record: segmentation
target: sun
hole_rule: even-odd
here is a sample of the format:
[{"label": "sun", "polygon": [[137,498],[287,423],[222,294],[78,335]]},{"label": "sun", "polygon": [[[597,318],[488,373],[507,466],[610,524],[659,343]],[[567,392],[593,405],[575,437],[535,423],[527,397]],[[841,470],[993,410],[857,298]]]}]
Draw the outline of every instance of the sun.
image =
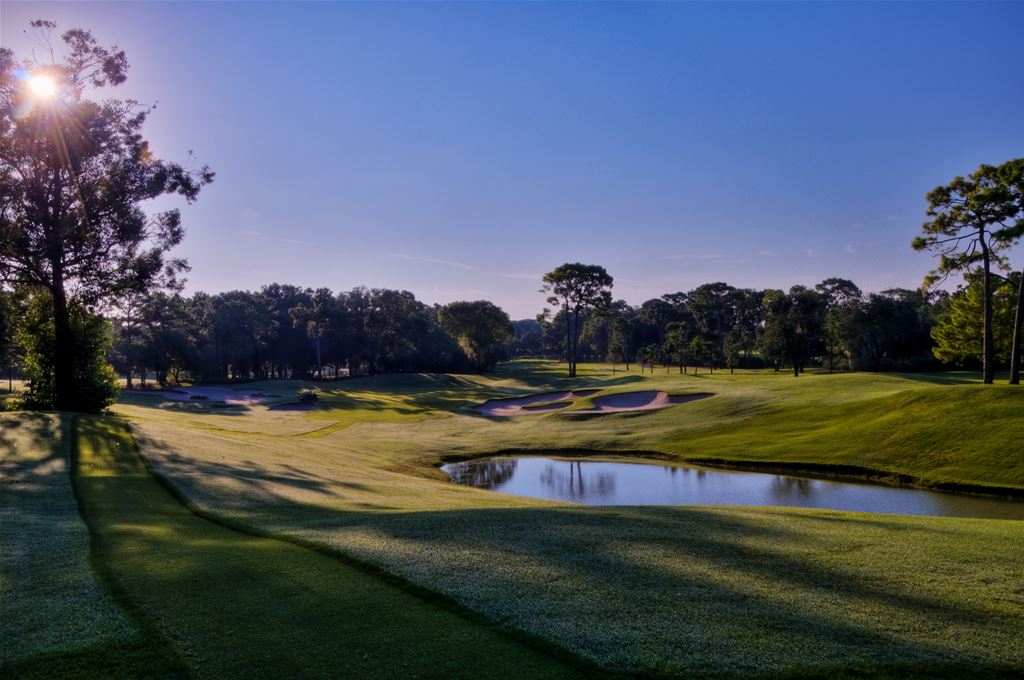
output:
[{"label": "sun", "polygon": [[57,83],[51,76],[44,74],[34,74],[28,80],[28,84],[31,91],[36,97],[43,98],[50,98],[56,95],[57,91]]}]

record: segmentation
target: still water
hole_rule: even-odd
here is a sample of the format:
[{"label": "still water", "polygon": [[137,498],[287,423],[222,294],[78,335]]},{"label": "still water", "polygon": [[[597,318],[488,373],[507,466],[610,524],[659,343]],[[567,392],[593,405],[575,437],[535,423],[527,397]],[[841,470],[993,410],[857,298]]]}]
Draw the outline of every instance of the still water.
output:
[{"label": "still water", "polygon": [[730,471],[670,464],[620,462],[525,456],[494,458],[448,464],[442,468],[455,482],[509,494],[595,505],[723,505],[786,506],[897,514],[1016,519],[1024,519],[1024,502],[862,483],[841,482],[756,472]]}]

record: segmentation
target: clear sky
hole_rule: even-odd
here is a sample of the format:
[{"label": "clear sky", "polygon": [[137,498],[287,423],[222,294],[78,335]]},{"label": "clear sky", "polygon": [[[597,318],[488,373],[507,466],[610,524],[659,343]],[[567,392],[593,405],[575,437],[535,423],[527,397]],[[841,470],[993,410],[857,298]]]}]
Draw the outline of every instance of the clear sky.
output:
[{"label": "clear sky", "polygon": [[182,161],[190,149],[217,172],[217,180],[184,215],[188,236],[179,251],[193,265],[188,287],[213,292],[280,281],[339,290],[361,285],[409,289],[428,302],[488,298],[518,318],[534,316],[543,305],[538,277],[566,260],[603,264],[616,279],[615,295],[633,302],[717,280],[750,287],[786,287],[835,275],[851,278],[866,290],[917,286],[933,261],[909,247],[924,217],[924,192],[980,165],[1024,156],[1024,3],[574,4],[22,3],[1,1],[0,41],[22,55],[30,46],[22,31],[33,17],[91,29],[104,44],[116,43],[129,53],[130,80],[111,94],[160,104],[147,130],[160,155]]}]

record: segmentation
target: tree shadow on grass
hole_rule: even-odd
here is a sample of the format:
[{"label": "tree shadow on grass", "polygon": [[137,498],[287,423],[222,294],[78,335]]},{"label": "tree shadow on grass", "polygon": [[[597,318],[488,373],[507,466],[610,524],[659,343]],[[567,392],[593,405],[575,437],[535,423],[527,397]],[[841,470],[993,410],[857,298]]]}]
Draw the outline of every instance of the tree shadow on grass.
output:
[{"label": "tree shadow on grass", "polygon": [[[908,586],[906,566],[897,561],[878,571],[868,562],[849,569],[837,555],[855,556],[864,546],[899,542],[905,529],[931,530],[912,519],[855,523],[831,513],[787,513],[788,521],[777,521],[777,512],[717,511],[699,508],[591,508],[483,509],[419,512],[356,512],[333,509],[327,496],[322,503],[295,500],[288,488],[323,488],[339,482],[292,469],[286,475],[250,466],[206,466],[179,457],[169,478],[187,482],[183,476],[227,476],[247,484],[229,504],[236,520],[319,544],[401,575],[500,621],[552,640],[618,670],[663,675],[682,673],[695,677],[811,676],[840,668],[860,669],[858,677],[890,677],[901,669],[917,668],[921,677],[958,677],[967,665],[998,678],[1013,670],[993,649],[1011,644],[1020,622],[982,605],[986,591],[980,585],[978,596],[946,598],[942,589]],[[957,642],[964,637],[979,637],[975,649]],[[1011,663],[1024,664],[1019,653]]]}]

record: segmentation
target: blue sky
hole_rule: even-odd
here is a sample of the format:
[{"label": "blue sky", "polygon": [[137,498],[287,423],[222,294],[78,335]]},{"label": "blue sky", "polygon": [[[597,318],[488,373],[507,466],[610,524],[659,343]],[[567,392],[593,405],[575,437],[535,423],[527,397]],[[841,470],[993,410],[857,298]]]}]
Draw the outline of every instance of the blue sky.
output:
[{"label": "blue sky", "polygon": [[359,285],[405,288],[428,302],[488,298],[519,318],[535,315],[543,305],[538,276],[566,260],[603,264],[616,279],[615,294],[632,302],[718,280],[750,287],[784,287],[844,275],[869,290],[918,285],[933,261],[908,245],[924,219],[924,192],[979,165],[1024,156],[1024,85],[1019,32],[1024,23],[1024,3],[637,4],[20,3],[0,3],[0,41],[22,55],[29,46],[21,31],[33,17],[91,29],[103,43],[124,47],[132,64],[128,83],[110,93],[159,104],[147,131],[162,157],[183,161],[190,150],[217,171],[217,180],[184,215],[188,236],[178,252],[191,262],[190,289],[256,288],[273,280],[340,290]]}]

